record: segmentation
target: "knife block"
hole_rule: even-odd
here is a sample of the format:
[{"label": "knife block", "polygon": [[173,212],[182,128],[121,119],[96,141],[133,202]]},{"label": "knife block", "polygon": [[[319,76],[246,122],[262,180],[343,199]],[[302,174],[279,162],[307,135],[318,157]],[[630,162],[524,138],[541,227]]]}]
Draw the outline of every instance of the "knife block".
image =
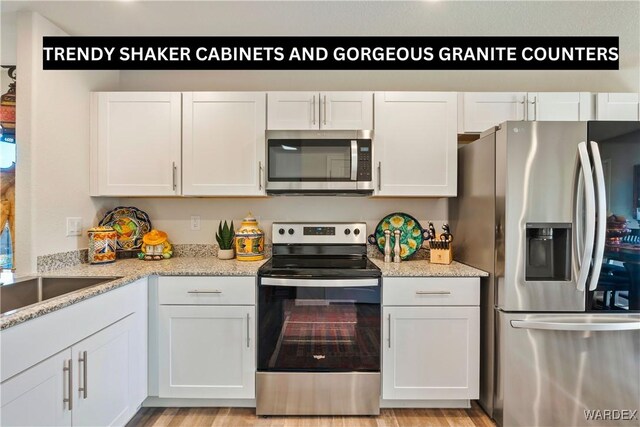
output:
[{"label": "knife block", "polygon": [[452,246],[450,243],[448,249],[434,249],[430,243],[430,263],[439,264],[450,264],[453,260],[453,253]]}]

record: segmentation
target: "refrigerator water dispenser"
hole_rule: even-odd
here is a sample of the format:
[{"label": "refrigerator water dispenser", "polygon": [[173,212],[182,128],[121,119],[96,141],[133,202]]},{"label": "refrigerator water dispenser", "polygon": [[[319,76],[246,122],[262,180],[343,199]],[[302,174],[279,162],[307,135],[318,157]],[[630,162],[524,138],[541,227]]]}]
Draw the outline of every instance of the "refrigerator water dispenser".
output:
[{"label": "refrigerator water dispenser", "polygon": [[526,253],[525,280],[530,281],[566,281],[571,280],[570,266],[571,252],[571,224],[557,223],[526,223]]}]

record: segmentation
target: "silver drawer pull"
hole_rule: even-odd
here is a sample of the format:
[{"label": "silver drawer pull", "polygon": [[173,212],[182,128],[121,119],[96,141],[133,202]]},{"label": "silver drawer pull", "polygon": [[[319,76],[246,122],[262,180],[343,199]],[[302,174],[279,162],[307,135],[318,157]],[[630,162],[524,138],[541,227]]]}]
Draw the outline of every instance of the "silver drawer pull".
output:
[{"label": "silver drawer pull", "polygon": [[452,293],[449,291],[416,291],[416,294],[419,295],[449,295]]},{"label": "silver drawer pull", "polygon": [[203,291],[199,290],[192,290],[187,292],[187,293],[192,294],[221,294],[222,292],[223,291],[219,290]]}]

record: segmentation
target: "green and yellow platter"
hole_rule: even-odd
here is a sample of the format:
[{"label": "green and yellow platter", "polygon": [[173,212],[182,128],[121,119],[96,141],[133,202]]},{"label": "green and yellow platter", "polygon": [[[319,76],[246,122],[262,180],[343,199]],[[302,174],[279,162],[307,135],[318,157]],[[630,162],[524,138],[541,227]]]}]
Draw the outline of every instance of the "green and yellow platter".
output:
[{"label": "green and yellow platter", "polygon": [[384,254],[385,238],[384,231],[388,229],[391,233],[390,238],[392,253],[395,245],[395,241],[394,230],[401,230],[400,240],[401,259],[406,260],[415,254],[417,250],[421,247],[424,240],[429,238],[429,232],[421,227],[420,223],[412,216],[406,213],[396,212],[386,216],[380,221],[375,230],[375,233],[368,236],[369,243],[377,246],[380,252]]}]

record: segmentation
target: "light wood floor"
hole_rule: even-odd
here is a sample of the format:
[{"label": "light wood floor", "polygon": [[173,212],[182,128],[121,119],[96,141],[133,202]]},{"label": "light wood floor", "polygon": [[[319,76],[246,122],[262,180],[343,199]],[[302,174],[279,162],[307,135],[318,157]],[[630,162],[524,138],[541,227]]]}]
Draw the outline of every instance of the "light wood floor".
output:
[{"label": "light wood floor", "polygon": [[254,408],[142,408],[126,427],[172,427],[176,426],[191,427],[209,426],[214,427],[248,427],[252,426],[267,427],[382,427],[427,427],[434,426],[465,427],[469,426],[494,427],[494,423],[477,404],[473,403],[472,408],[466,409],[381,409],[381,416],[349,417],[256,417]]}]

